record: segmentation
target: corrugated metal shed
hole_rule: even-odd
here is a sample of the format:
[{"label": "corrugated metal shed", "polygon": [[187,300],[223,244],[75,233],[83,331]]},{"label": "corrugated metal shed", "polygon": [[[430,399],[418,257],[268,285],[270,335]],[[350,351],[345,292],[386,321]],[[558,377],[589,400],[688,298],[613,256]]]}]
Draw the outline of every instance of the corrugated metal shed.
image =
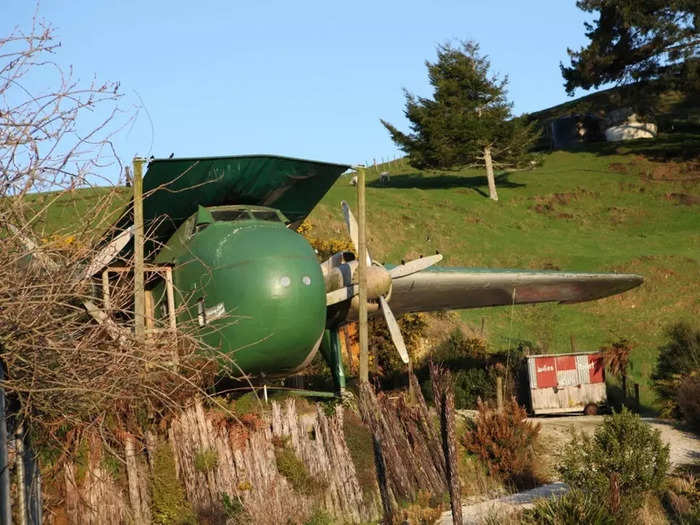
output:
[{"label": "corrugated metal shed", "polygon": [[584,352],[580,353],[539,355],[528,356],[528,370],[530,389],[531,410],[535,414],[546,414],[583,411],[587,405],[599,405],[607,401],[606,392],[603,355],[596,352]]}]

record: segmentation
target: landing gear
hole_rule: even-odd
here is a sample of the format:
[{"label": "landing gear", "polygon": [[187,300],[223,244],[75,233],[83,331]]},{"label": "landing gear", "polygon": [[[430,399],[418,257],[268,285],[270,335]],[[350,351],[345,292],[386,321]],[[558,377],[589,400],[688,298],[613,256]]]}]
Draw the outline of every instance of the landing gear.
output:
[{"label": "landing gear", "polygon": [[343,397],[346,385],[346,380],[343,368],[340,341],[338,331],[334,329],[327,329],[324,333],[320,349],[323,356],[331,370],[336,393],[339,397]]}]

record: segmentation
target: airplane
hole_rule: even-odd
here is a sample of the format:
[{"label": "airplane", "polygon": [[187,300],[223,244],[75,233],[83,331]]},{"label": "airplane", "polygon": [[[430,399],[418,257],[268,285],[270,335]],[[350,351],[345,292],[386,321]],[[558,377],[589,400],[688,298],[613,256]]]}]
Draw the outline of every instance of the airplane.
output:
[{"label": "airplane", "polygon": [[[152,159],[143,180],[144,227],[149,233],[145,246],[146,262],[171,269],[174,297],[169,301],[164,278],[150,286],[153,318],[162,325],[175,315],[177,324],[192,324],[199,339],[219,355],[223,375],[265,378],[291,376],[304,370],[320,350],[332,371],[337,392],[345,389],[345,380],[338,334],[340,327],[358,318],[358,262],[353,251],[338,252],[320,264],[310,243],[295,231],[341,175],[351,166],[271,155]],[[477,269],[433,266],[443,258],[438,254],[395,265],[383,265],[367,257],[368,309],[370,317],[383,314],[403,362],[409,361],[395,314],[546,302],[573,303],[593,300],[623,292],[642,284],[642,276],[631,274]],[[126,215],[116,224],[116,234],[86,271],[86,276],[94,275],[115,260],[130,255],[133,217]],[[346,202],[340,204],[352,240],[357,252],[357,224]]]}]

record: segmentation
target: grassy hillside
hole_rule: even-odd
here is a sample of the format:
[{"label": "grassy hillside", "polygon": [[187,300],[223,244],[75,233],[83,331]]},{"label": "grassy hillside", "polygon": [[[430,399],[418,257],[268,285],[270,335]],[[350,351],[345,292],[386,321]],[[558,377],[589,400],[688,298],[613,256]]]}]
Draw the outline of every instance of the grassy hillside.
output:
[{"label": "grassy hillside", "polygon": [[637,88],[636,86],[615,87],[586,95],[549,108],[532,113],[530,117],[541,122],[574,114],[594,114],[602,117],[614,109],[631,106],[631,100],[635,101],[636,107],[647,117],[658,123],[659,129],[663,131],[678,130],[693,130],[697,131],[700,127],[700,106],[697,92],[687,92],[672,90],[658,91],[652,82],[650,86]]},{"label": "grassy hillside", "polygon": [[[485,176],[478,169],[455,172],[419,172],[402,161],[370,170],[368,189],[369,246],[375,260],[393,262],[439,251],[446,257],[442,265],[477,267],[632,272],[641,274],[647,280],[641,287],[623,295],[581,305],[538,305],[460,311],[463,321],[476,329],[484,321],[489,342],[493,349],[514,345],[519,340],[532,341],[548,352],[569,352],[571,334],[579,350],[593,350],[610,341],[624,336],[636,343],[631,376],[642,384],[643,403],[653,400],[647,383],[666,325],[682,318],[697,324],[700,312],[700,135],[677,134],[654,141],[640,141],[623,145],[601,144],[575,151],[560,151],[542,156],[542,165],[532,170],[498,174],[499,203],[488,200]],[[89,240],[96,224],[102,231],[115,215],[97,208],[109,189],[97,189],[61,194],[42,194],[31,197],[37,209],[49,206],[45,219],[36,225],[39,235],[48,238],[55,233],[81,233]],[[343,198],[354,206],[356,193],[347,176],[341,178],[310,216],[315,236],[330,238],[346,236],[339,204]],[[114,208],[121,209],[130,196],[127,188],[115,188],[111,198]],[[386,169],[393,174],[387,186],[378,184],[378,173]]]},{"label": "grassy hillside", "polygon": [[[680,159],[696,157],[700,137],[687,135],[619,146],[604,144],[576,151],[560,151],[542,156],[542,166],[532,170],[499,174],[497,181],[500,202],[488,200],[486,180],[478,169],[458,172],[419,172],[403,162],[370,170],[367,193],[369,246],[375,260],[393,262],[439,251],[445,256],[444,265],[478,267],[633,272],[643,275],[647,281],[639,288],[620,296],[578,305],[538,305],[461,311],[461,318],[476,329],[484,318],[490,344],[495,348],[511,345],[518,340],[534,341],[549,353],[569,351],[571,334],[580,350],[593,350],[616,338],[627,337],[637,345],[633,357],[632,379],[642,384],[642,402],[649,404],[652,399],[647,382],[666,325],[682,318],[696,323],[700,313],[700,161],[656,162],[659,152],[676,151]],[[342,177],[310,216],[316,235],[331,237],[345,235],[339,203],[343,199],[355,203],[355,189]],[[378,173],[386,168],[391,172],[391,183],[383,187],[378,182]]]}]

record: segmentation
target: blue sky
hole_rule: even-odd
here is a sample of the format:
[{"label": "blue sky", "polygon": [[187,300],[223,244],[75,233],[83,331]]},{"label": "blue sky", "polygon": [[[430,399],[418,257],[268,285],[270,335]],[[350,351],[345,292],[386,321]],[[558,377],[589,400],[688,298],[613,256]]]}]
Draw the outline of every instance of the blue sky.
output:
[{"label": "blue sky", "polygon": [[[122,105],[127,112],[143,104],[151,120],[142,107],[134,124],[120,133],[114,143],[121,158],[126,161],[136,154],[159,157],[267,153],[350,163],[393,157],[400,154],[379,121],[380,117],[406,130],[402,87],[422,96],[431,94],[423,61],[434,58],[436,45],[451,39],[475,39],[490,58],[493,71],[510,77],[509,92],[516,114],[538,110],[567,100],[558,64],[566,58],[566,46],[576,48],[585,43],[583,22],[588,16],[576,9],[574,0],[507,1],[425,0],[332,2],[259,0],[255,1],[156,1],[42,0],[38,13],[54,26],[62,46],[55,58],[61,65],[72,65],[79,79],[118,80],[125,95]],[[3,0],[0,9],[0,34],[7,35],[14,26],[29,27],[35,4],[27,0]]]}]

